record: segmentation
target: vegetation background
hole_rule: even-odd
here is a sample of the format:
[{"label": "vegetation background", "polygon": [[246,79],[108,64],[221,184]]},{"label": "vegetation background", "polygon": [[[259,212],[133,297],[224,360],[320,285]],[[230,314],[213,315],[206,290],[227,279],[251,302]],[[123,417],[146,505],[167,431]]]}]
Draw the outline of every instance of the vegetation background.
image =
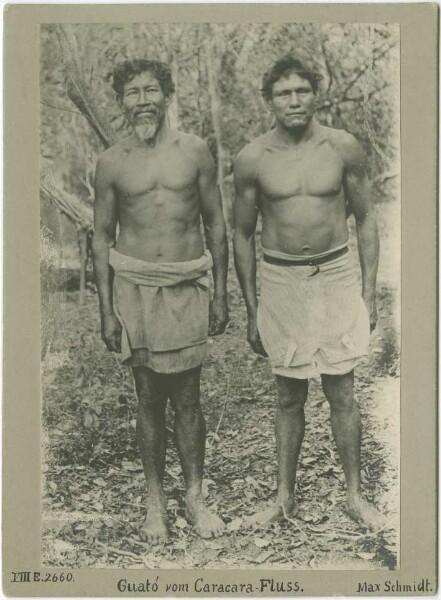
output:
[{"label": "vegetation background", "polygon": [[[399,27],[389,24],[252,23],[248,24],[134,24],[49,25],[41,27],[40,86],[42,337],[43,424],[46,455],[43,522],[43,546],[47,566],[122,566],[231,568],[235,567],[314,568],[393,568],[397,567],[399,440],[399,265],[400,223],[399,200]],[[372,338],[372,353],[358,371],[356,384],[365,425],[363,478],[367,495],[389,515],[390,528],[372,535],[353,524],[344,513],[343,476],[330,433],[329,412],[317,381],[311,381],[307,431],[302,452],[299,484],[300,517],[251,534],[241,529],[242,517],[274,495],[276,472],[273,422],[275,391],[267,362],[252,354],[245,342],[245,311],[234,273],[229,269],[230,326],[222,337],[212,340],[203,378],[203,401],[208,427],[205,493],[228,524],[228,536],[216,541],[198,540],[185,520],[182,502],[183,481],[173,443],[169,452],[166,482],[172,526],[171,542],[156,550],[141,542],[135,531],[146,501],[141,467],[134,439],[136,400],[130,375],[100,343],[98,306],[89,259],[94,194],[93,176],[97,158],[104,148],[130,132],[116,102],[110,83],[114,65],[122,59],[140,57],[157,58],[169,62],[177,88],[169,114],[170,125],[198,135],[207,142],[216,161],[225,217],[231,234],[232,168],[234,157],[245,144],[272,126],[272,119],[259,93],[262,74],[277,58],[289,52],[299,55],[323,75],[318,101],[317,119],[329,126],[343,128],[355,135],[363,146],[372,186],[382,245],[378,285],[380,322]],[[172,442],[173,418],[171,412],[167,419]],[[355,244],[351,219],[351,244]]]}]

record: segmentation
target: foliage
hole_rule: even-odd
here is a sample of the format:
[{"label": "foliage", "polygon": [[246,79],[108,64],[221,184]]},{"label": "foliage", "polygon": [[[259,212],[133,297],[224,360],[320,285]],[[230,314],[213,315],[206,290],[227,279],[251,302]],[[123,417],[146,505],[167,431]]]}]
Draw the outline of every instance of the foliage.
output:
[{"label": "foliage", "polygon": [[[61,180],[66,189],[89,203],[92,199],[90,182],[97,156],[102,148],[102,142],[82,113],[87,114],[89,102],[103,115],[117,138],[126,135],[128,130],[111,89],[110,80],[115,63],[129,57],[151,57],[169,61],[175,78],[177,91],[170,119],[181,128],[204,137],[218,162],[221,187],[231,171],[232,159],[245,144],[268,129],[272,122],[259,92],[262,74],[275,59],[288,52],[295,52],[313,64],[325,76],[320,92],[318,117],[323,123],[350,131],[359,139],[365,150],[369,170],[382,189],[386,180],[397,178],[398,142],[398,31],[395,26],[383,24],[325,24],[291,23],[230,24],[87,24],[68,27],[42,26],[41,33],[41,154],[52,162],[56,178]],[[80,103],[72,88],[72,77],[79,74],[84,78]],[[75,48],[81,61],[66,60],[66,48]],[[223,191],[231,201],[228,184]]]},{"label": "foliage", "polygon": [[[329,409],[318,381],[311,381],[306,412],[306,431],[299,464],[298,481],[299,515],[294,519],[253,532],[243,528],[244,517],[276,497],[276,452],[273,426],[276,395],[273,377],[265,360],[252,354],[246,342],[246,313],[236,278],[230,267],[228,284],[231,321],[224,335],[213,338],[202,373],[201,396],[208,430],[204,487],[208,504],[217,510],[227,524],[227,534],[218,540],[200,540],[185,519],[184,484],[173,438],[173,412],[167,409],[168,446],[165,485],[171,529],[170,543],[156,549],[140,541],[138,530],[147,502],[144,477],[135,438],[136,398],[131,375],[101,343],[98,304],[94,286],[89,287],[86,306],[78,307],[76,291],[69,294],[62,322],[62,333],[43,362],[43,420],[47,441],[46,448],[43,551],[45,565],[69,567],[226,568],[346,568],[350,569],[395,568],[397,561],[399,494],[399,408],[399,342],[395,328],[396,292],[385,262],[379,272],[378,300],[379,322],[371,343],[371,358],[356,369],[356,391],[364,427],[362,450],[362,478],[365,494],[387,514],[388,528],[372,535],[353,523],[345,514],[343,473],[331,433]],[[397,206],[391,203],[378,207],[383,256],[390,259],[395,249],[391,233],[396,226]]]}]

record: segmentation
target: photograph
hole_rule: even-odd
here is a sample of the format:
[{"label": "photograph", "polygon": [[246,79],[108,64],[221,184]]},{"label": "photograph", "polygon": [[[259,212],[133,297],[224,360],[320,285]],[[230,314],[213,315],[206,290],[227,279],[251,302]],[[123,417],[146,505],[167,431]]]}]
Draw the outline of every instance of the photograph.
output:
[{"label": "photograph", "polygon": [[400,296],[400,27],[390,23],[131,23],[105,24],[40,25],[40,111],[42,471],[42,563],[49,567],[208,569],[396,569],[399,564]]},{"label": "photograph", "polygon": [[437,255],[439,8],[436,4],[215,4],[96,4],[8,5],[4,12],[4,92],[2,539],[3,594],[13,597],[284,597],[431,596],[438,592]]}]

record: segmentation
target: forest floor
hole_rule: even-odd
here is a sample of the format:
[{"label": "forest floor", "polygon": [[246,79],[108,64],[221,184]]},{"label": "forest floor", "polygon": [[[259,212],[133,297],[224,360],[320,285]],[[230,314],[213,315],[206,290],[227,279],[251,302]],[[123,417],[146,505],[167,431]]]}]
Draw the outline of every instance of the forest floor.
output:
[{"label": "forest floor", "polygon": [[167,408],[168,449],[165,482],[171,531],[169,543],[153,548],[139,539],[138,528],[145,514],[146,498],[145,483],[135,439],[136,398],[130,372],[119,364],[116,356],[108,353],[101,341],[97,298],[93,285],[89,286],[85,306],[78,307],[78,292],[68,292],[62,331],[46,356],[42,369],[43,401],[43,436],[45,449],[42,530],[43,565],[49,566],[105,568],[302,569],[392,569],[398,567],[399,545],[399,340],[398,336],[399,248],[399,208],[392,202],[376,205],[383,247],[378,282],[379,323],[371,339],[371,353],[357,369],[355,387],[364,426],[362,449],[364,494],[387,515],[388,528],[373,534],[351,521],[344,509],[344,476],[331,433],[329,409],[318,380],[310,380],[306,432],[300,458],[297,495],[300,509],[297,517],[254,531],[242,529],[243,518],[276,497],[276,456],[274,430],[276,390],[267,361],[253,354],[247,344],[245,311],[235,275],[230,266],[229,281],[230,323],[224,335],[211,339],[202,377],[202,404],[208,426],[204,487],[207,503],[224,519],[228,530],[222,538],[207,541],[197,537],[185,518],[183,478],[173,440],[173,412]]}]

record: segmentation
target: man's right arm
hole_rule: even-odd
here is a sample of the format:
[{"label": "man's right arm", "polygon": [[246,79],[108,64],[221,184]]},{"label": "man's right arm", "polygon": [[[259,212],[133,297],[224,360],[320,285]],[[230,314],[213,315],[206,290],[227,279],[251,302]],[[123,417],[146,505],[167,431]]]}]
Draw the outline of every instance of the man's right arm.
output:
[{"label": "man's right arm", "polygon": [[113,172],[112,163],[106,155],[100,158],[96,170],[95,179],[94,226],[94,234],[92,243],[95,278],[98,291],[100,306],[102,339],[110,351],[121,352],[121,326],[114,312],[113,305],[113,273],[109,266],[109,250],[115,243],[117,219],[116,195],[112,181]]},{"label": "man's right arm", "polygon": [[246,306],[248,318],[248,341],[255,352],[266,357],[257,329],[257,302],[256,279],[256,253],[254,236],[257,222],[258,210],[258,189],[255,175],[258,156],[254,147],[247,146],[236,158],[234,169],[234,175],[236,195],[233,208],[235,228],[233,239],[234,257],[236,270]]}]

